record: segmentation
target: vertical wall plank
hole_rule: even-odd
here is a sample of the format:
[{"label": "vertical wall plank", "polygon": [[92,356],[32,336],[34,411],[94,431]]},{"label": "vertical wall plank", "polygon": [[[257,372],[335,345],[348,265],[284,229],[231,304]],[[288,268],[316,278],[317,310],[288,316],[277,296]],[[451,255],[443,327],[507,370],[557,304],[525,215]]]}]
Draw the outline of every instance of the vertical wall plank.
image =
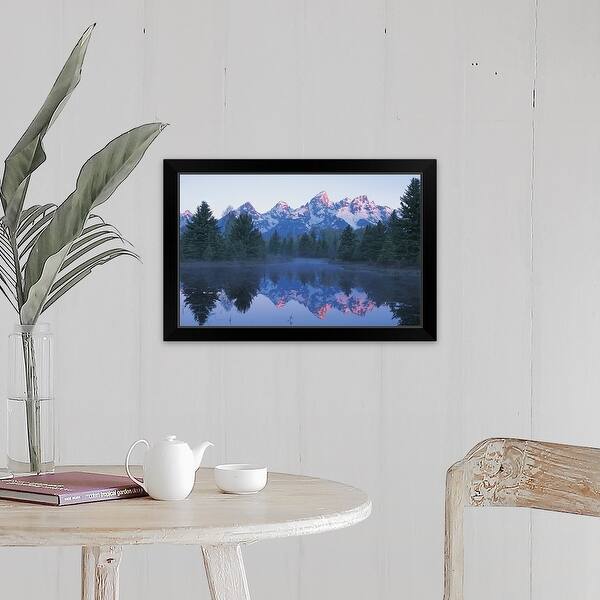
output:
[{"label": "vertical wall plank", "polygon": [[[1,157],[2,161],[18,140],[44,100],[65,59],[60,36],[62,25],[61,15],[47,2],[36,6],[21,4],[3,10],[3,16],[0,20],[0,54],[2,58],[2,73],[8,85],[4,85],[1,94],[2,116],[0,120]],[[2,548],[0,552],[0,579],[3,583],[3,593],[17,600],[24,600],[31,597],[56,593],[59,585],[58,556],[55,550],[46,548],[34,549],[16,549]],[[46,147],[48,155],[52,157],[37,173],[29,188],[29,201],[40,203],[49,201],[59,190],[59,176],[56,167],[60,165],[58,129],[61,125],[57,121],[52,139],[49,135]],[[5,465],[6,435],[6,411],[5,396],[6,392],[7,336],[17,321],[16,314],[8,308],[2,296],[0,312],[0,387],[2,394],[0,417],[0,464]],[[35,565],[35,577],[31,577],[32,565]],[[32,20],[32,9],[36,11],[36,18]]]},{"label": "vertical wall plank", "polygon": [[[467,1],[461,3],[463,52],[465,129],[464,136],[462,234],[463,238],[462,269],[463,350],[462,355],[463,391],[465,432],[478,438],[510,432],[526,437],[530,434],[531,386],[531,232],[532,92],[535,70],[534,28],[534,1],[503,5]],[[467,515],[465,526],[468,573],[465,584],[467,598],[490,588],[497,597],[529,597],[529,515],[525,512],[513,512]],[[494,240],[492,252],[476,252],[486,248],[490,239]]]},{"label": "vertical wall plank", "polygon": [[[206,345],[164,344],[162,340],[162,176],[162,158],[209,156],[223,145],[223,56],[225,44],[225,3],[213,2],[192,3],[184,1],[166,3],[149,0],[144,3],[144,37],[143,120],[161,120],[171,123],[159,140],[161,150],[144,161],[145,175],[137,180],[137,189],[147,208],[143,218],[138,221],[139,247],[144,257],[139,298],[140,342],[139,419],[138,434],[154,439],[171,432],[190,442],[208,439],[214,442],[218,451],[222,452],[224,435],[222,390],[222,352],[218,347]],[[191,548],[156,548],[141,552],[147,563],[141,586],[143,597],[158,598],[172,593],[173,588],[186,597],[208,598],[208,591],[201,566],[200,555]],[[206,455],[206,464],[215,464],[220,455],[211,448]]]},{"label": "vertical wall plank", "polygon": [[[109,462],[121,462],[123,454],[135,432],[139,372],[138,359],[138,295],[135,283],[141,266],[135,260],[117,260],[105,269],[101,269],[63,298],[48,315],[57,329],[57,349],[60,368],[57,374],[57,391],[61,397],[60,412],[69,422],[81,424],[76,428],[59,429],[58,446],[62,463],[87,463],[96,461],[100,451]],[[62,51],[66,56],[80,34],[90,23],[98,22],[87,53],[81,82],[61,116],[59,186],[56,202],[63,201],[73,188],[78,171],[85,160],[114,137],[140,123],[139,104],[143,63],[140,2],[109,2],[100,4],[88,2],[66,2],[62,22]],[[144,213],[144,202],[134,191],[133,179],[123,184],[113,198],[98,211],[109,222],[116,223],[124,236],[136,245],[134,224]],[[90,444],[91,430],[112,431],[110,443],[100,436]],[[143,163],[134,177],[142,176]],[[77,378],[72,375],[74,364],[77,370]]]},{"label": "vertical wall plank", "polygon": [[[600,57],[600,7],[597,3],[577,2],[567,5],[552,0],[539,2],[538,27],[538,72],[536,93],[534,211],[534,326],[533,421],[535,437],[599,447],[598,414],[600,315],[598,309],[600,266],[598,258],[598,232],[600,228],[600,205],[598,201],[598,165],[600,161],[600,123],[596,112],[600,97],[598,64]],[[557,600],[576,593],[579,598],[600,596],[600,576],[593,565],[600,552],[600,524],[597,520],[536,513],[533,519],[532,541],[533,547],[532,586],[534,599]]]},{"label": "vertical wall plank", "polygon": [[[521,436],[529,433],[530,352],[529,211],[531,144],[531,116],[530,91],[533,74],[533,14],[531,3],[496,4],[470,2],[450,3],[425,2],[408,6],[402,3],[389,10],[391,58],[387,80],[394,93],[386,102],[390,116],[387,140],[388,153],[434,155],[439,159],[438,207],[439,289],[439,344],[434,348],[396,345],[384,347],[385,465],[383,481],[394,481],[395,473],[411,473],[411,487],[394,490],[383,499],[387,518],[384,564],[395,576],[386,579],[385,598],[402,595],[435,597],[439,593],[437,580],[422,577],[422,564],[442,568],[437,537],[443,526],[443,470],[449,465],[448,456],[483,437],[509,431]],[[493,519],[467,514],[465,526],[469,553],[466,571],[466,598],[485,592],[495,598],[528,596],[528,515],[504,514]],[[428,452],[411,452],[415,429],[438,441]],[[419,536],[419,545],[395,543],[400,535]],[[415,521],[415,514],[430,516]]]}]

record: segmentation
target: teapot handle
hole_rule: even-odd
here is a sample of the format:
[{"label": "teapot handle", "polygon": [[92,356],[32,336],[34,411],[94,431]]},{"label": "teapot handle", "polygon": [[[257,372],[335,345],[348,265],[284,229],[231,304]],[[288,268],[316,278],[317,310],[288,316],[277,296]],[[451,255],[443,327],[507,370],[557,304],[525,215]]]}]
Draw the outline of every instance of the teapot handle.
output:
[{"label": "teapot handle", "polygon": [[147,492],[147,490],[143,482],[135,478],[132,474],[129,467],[129,462],[132,452],[137,445],[143,442],[149,450],[150,446],[148,441],[144,439],[139,439],[131,445],[129,449],[126,457],[125,466],[127,474],[131,480],[141,487]]}]

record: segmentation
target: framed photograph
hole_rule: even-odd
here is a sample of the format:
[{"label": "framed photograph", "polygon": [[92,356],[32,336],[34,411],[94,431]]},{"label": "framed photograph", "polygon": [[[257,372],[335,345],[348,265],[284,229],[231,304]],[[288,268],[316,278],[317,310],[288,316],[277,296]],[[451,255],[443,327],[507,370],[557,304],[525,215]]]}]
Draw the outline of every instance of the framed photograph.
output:
[{"label": "framed photograph", "polygon": [[384,160],[164,160],[164,340],[169,341],[223,341],[227,340],[300,341],[436,341],[436,160]]}]

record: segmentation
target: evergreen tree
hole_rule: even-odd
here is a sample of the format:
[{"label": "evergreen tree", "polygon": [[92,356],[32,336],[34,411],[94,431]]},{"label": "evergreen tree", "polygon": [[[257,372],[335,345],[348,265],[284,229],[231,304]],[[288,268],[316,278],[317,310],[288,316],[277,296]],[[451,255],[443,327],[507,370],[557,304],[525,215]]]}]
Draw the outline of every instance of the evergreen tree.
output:
[{"label": "evergreen tree", "polygon": [[288,236],[285,240],[282,245],[283,247],[283,253],[284,255],[289,257],[293,256],[294,252],[294,241],[292,237]]},{"label": "evergreen tree", "polygon": [[229,299],[232,301],[237,310],[243,313],[247,312],[251,306],[252,302],[258,291],[257,287],[250,286],[245,282],[240,282],[227,286],[224,290]]},{"label": "evergreen tree", "polygon": [[183,286],[183,291],[185,300],[185,304],[191,311],[198,325],[203,325],[214,308],[218,299],[218,294],[217,290]]},{"label": "evergreen tree", "polygon": [[374,233],[372,245],[372,260],[377,260],[384,244],[386,237],[387,229],[385,225],[382,221],[379,221],[374,229]]},{"label": "evergreen tree", "polygon": [[317,256],[317,245],[318,247],[317,233],[315,229],[312,229],[310,233],[310,237],[309,256],[313,257]]},{"label": "evergreen tree", "polygon": [[208,260],[215,260],[223,257],[224,246],[223,239],[218,227],[217,223],[208,204],[203,201],[191,218],[181,238],[181,251],[183,259]]},{"label": "evergreen tree", "polygon": [[393,315],[397,320],[397,325],[404,326],[418,326],[421,322],[421,314],[416,306],[399,302],[389,302],[388,305]]},{"label": "evergreen tree", "polygon": [[400,253],[400,249],[402,245],[403,234],[400,221],[400,220],[395,209],[391,215],[387,227],[387,235],[393,247],[394,255],[394,259],[399,259]]},{"label": "evergreen tree", "polygon": [[369,223],[363,230],[362,238],[359,245],[358,253],[360,260],[369,260],[369,248],[371,241],[371,234],[372,228]]},{"label": "evergreen tree", "polygon": [[253,225],[251,217],[244,212],[231,221],[227,241],[228,253],[232,258],[243,259],[254,259],[263,257],[265,253],[265,243],[260,233]]},{"label": "evergreen tree", "polygon": [[311,237],[307,233],[303,233],[300,237],[298,241],[298,252],[299,256],[303,257],[307,257],[311,256],[312,244]]},{"label": "evergreen tree", "polygon": [[318,257],[324,258],[328,256],[329,252],[329,248],[326,240],[325,237],[321,237],[318,242],[317,252],[316,253]]},{"label": "evergreen tree", "polygon": [[341,260],[348,261],[353,259],[355,255],[356,245],[356,234],[349,224],[343,231],[340,240],[337,252],[337,258]]},{"label": "evergreen tree", "polygon": [[410,183],[405,193],[401,199],[400,218],[400,227],[402,239],[398,248],[398,252],[399,258],[413,262],[418,262],[420,254],[421,234],[421,183],[419,178],[412,178]]},{"label": "evergreen tree", "polygon": [[282,250],[282,241],[276,229],[271,236],[268,246],[268,253],[274,255],[279,255]]},{"label": "evergreen tree", "polygon": [[329,257],[332,258],[336,258],[337,254],[337,250],[339,243],[339,239],[337,235],[338,234],[333,233],[329,244]]},{"label": "evergreen tree", "polygon": [[388,264],[393,262],[396,258],[396,254],[394,245],[389,231],[385,238],[377,259],[379,263]]},{"label": "evergreen tree", "polygon": [[365,227],[359,249],[357,253],[360,260],[365,260],[370,262],[374,262],[378,260],[386,235],[386,226],[380,221],[374,226],[368,225]]}]

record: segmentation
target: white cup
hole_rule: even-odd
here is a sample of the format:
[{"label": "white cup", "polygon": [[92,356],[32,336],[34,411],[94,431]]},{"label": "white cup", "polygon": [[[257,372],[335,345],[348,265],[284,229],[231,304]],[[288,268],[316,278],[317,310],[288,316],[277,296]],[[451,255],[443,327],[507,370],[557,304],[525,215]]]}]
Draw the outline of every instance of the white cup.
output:
[{"label": "white cup", "polygon": [[247,464],[225,464],[214,467],[214,476],[215,482],[218,488],[225,493],[238,494],[250,494],[255,493],[263,489],[267,482],[267,468],[262,466]]}]

